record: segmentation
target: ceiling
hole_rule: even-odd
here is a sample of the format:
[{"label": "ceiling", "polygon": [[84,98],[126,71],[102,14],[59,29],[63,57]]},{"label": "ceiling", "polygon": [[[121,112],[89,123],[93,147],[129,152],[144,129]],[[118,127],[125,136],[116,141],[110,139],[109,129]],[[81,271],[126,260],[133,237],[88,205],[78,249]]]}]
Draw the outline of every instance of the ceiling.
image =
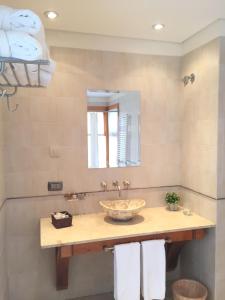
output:
[{"label": "ceiling", "polygon": [[[50,29],[105,35],[109,36],[124,37],[180,43],[192,36],[213,22],[220,18],[225,18],[225,0],[128,0],[36,0],[2,0],[0,3],[18,8],[28,8],[33,10],[39,14],[44,22],[45,28]],[[54,10],[59,13],[59,17],[53,21],[48,20],[42,15],[45,10]],[[152,25],[158,22],[165,23],[166,27],[162,32],[157,32],[152,29]]]}]

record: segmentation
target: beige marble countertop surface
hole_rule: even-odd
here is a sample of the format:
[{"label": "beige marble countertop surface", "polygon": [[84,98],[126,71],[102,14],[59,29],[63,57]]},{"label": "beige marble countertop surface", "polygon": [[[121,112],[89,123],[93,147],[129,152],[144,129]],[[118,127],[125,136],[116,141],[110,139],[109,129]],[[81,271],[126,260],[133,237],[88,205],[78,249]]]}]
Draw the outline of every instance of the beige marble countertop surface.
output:
[{"label": "beige marble countertop surface", "polygon": [[88,214],[82,215],[77,215],[73,217],[73,226],[71,227],[60,229],[56,229],[51,223],[51,218],[42,218],[40,221],[40,238],[41,248],[51,248],[66,245],[79,244],[91,242],[138,236],[163,233],[205,228],[215,227],[215,223],[196,214],[189,216],[184,215],[183,211],[171,212],[164,207],[158,207],[154,208],[145,208],[132,220],[128,222],[116,222],[105,217],[105,213]]}]

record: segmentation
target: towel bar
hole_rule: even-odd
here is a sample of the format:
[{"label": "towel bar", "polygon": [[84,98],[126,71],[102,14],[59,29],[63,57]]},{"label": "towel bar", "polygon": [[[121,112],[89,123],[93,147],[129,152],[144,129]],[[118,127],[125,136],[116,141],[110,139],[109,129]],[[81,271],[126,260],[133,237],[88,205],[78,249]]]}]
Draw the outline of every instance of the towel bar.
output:
[{"label": "towel bar", "polygon": [[114,250],[113,246],[123,244],[135,242],[139,242],[151,240],[165,240],[166,244],[167,270],[173,270],[176,268],[180,252],[184,245],[188,242],[194,240],[202,240],[205,235],[205,229],[193,229],[195,230],[190,230],[160,233],[156,233],[145,235],[134,236],[128,237],[123,237],[115,239],[106,239],[103,241],[90,241],[85,243],[76,244],[72,243],[67,245],[56,247],[56,289],[59,290],[68,289],[69,273],[69,263],[72,256],[94,252],[108,251],[112,251]]},{"label": "towel bar", "polygon": [[[105,247],[103,248],[105,252],[112,252],[113,254],[114,248],[115,247]],[[165,242],[165,243],[170,244],[174,242],[170,239],[166,239]]]},{"label": "towel bar", "polygon": [[104,247],[104,251],[107,252],[112,252],[113,254],[114,248],[115,247]]}]

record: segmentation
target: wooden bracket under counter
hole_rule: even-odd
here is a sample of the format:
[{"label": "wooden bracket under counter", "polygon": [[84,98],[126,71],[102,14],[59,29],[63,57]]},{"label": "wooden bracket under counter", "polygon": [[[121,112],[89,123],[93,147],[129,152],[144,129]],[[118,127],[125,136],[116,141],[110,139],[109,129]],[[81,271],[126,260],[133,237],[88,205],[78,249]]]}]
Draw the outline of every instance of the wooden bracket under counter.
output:
[{"label": "wooden bracket under counter", "polygon": [[171,242],[166,245],[167,265],[167,269],[170,270],[174,269],[177,265],[178,258],[181,250],[185,243],[192,240],[199,240],[204,238],[205,234],[205,230],[201,229],[197,230],[185,231],[177,232],[173,232],[166,234],[161,234],[142,236],[127,238],[123,238],[119,239],[96,242],[77,245],[64,246],[56,248],[56,286],[57,290],[68,289],[69,260],[71,256],[77,255],[84,254],[92,252],[97,252],[104,251],[105,248],[110,248],[114,246],[119,244],[123,244],[133,242],[140,242],[148,240],[152,240],[161,239],[170,240]]},{"label": "wooden bracket under counter", "polygon": [[95,214],[74,216],[73,226],[61,229],[55,229],[51,223],[50,218],[45,219],[41,219],[41,248],[55,248],[56,254],[56,290],[68,289],[69,280],[68,276],[69,272],[69,261],[72,256],[84,254],[92,252],[97,252],[104,251],[105,248],[111,248],[116,245],[133,242],[138,242],[156,239],[164,239],[171,242],[166,244],[167,266],[167,270],[171,270],[176,267],[179,255],[182,248],[188,241],[195,240],[200,240],[204,238],[207,228],[215,227],[214,223],[195,214],[191,216],[185,216],[181,211],[177,212],[169,212],[163,207],[157,208],[147,208],[142,211],[138,217],[132,221],[125,223],[118,223],[108,220],[103,213]]}]

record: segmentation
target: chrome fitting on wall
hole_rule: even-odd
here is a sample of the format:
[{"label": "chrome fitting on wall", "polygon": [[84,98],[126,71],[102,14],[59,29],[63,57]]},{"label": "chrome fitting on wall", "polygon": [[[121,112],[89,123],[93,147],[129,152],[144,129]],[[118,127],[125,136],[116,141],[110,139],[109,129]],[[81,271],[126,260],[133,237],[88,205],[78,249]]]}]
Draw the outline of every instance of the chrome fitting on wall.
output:
[{"label": "chrome fitting on wall", "polygon": [[130,186],[130,181],[129,180],[125,180],[123,181],[124,189],[128,190]]},{"label": "chrome fitting on wall", "polygon": [[196,77],[194,73],[190,74],[188,77],[188,75],[184,76],[182,80],[184,84],[184,86],[187,86],[189,82],[190,83],[193,84],[195,81]]},{"label": "chrome fitting on wall", "polygon": [[76,200],[76,199],[79,200],[84,200],[86,196],[86,193],[68,193],[64,195],[64,198],[68,201],[70,202]]},{"label": "chrome fitting on wall", "polygon": [[103,181],[100,183],[100,184],[104,191],[107,191],[107,182]]}]

